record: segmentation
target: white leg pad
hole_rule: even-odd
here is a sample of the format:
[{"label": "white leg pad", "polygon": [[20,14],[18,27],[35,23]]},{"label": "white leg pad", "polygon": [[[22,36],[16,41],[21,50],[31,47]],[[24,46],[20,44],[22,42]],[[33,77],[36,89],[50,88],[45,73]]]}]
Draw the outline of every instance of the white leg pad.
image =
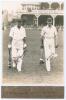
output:
[{"label": "white leg pad", "polygon": [[47,71],[50,71],[50,59],[46,60],[46,67]]},{"label": "white leg pad", "polygon": [[16,64],[13,60],[13,68],[17,67],[16,66]]},{"label": "white leg pad", "polygon": [[17,68],[18,72],[21,71],[22,61],[22,59],[20,57],[17,64]]}]

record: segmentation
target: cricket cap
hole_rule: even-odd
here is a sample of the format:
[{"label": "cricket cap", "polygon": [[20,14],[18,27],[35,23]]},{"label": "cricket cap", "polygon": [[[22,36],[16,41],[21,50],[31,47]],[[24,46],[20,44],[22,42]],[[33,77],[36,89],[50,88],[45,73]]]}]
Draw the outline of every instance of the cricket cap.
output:
[{"label": "cricket cap", "polygon": [[17,20],[18,23],[21,23],[21,20]]}]

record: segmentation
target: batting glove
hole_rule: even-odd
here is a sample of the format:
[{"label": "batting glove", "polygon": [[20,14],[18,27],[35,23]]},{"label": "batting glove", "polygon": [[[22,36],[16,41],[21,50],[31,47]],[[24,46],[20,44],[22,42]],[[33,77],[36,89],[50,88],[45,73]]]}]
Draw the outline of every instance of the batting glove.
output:
[{"label": "batting glove", "polygon": [[27,48],[27,44],[24,44],[23,48],[25,48],[23,49]]},{"label": "batting glove", "polygon": [[12,47],[11,44],[8,44],[8,49],[10,49]]}]

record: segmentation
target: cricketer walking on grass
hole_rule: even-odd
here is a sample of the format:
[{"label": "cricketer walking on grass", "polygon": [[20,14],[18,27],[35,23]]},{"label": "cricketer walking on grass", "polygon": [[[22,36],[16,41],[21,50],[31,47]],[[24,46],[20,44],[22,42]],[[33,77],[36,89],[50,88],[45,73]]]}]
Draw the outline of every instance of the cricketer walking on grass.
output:
[{"label": "cricketer walking on grass", "polygon": [[[58,44],[57,43],[57,31],[55,27],[55,26],[52,25],[52,19],[50,16],[47,20],[47,25],[43,27],[41,33],[40,32],[41,38],[41,42],[42,40],[41,44],[41,48],[43,48],[45,53],[45,59],[46,67],[47,71],[50,71],[51,70],[50,59],[53,57],[57,57],[57,55],[55,51],[55,46],[56,48]],[[40,61],[44,62],[43,58],[40,58]],[[42,54],[43,50],[42,52],[41,50],[41,56]]]},{"label": "cricketer walking on grass", "polygon": [[15,24],[15,26],[11,28],[9,36],[10,40],[10,42],[12,49],[12,55],[11,53],[12,60],[12,64],[13,68],[17,68],[18,72],[22,71],[21,70],[22,62],[23,62],[23,58],[24,48],[27,47],[26,42],[26,33],[25,29],[21,24],[21,20],[19,20],[17,24],[16,26]]}]

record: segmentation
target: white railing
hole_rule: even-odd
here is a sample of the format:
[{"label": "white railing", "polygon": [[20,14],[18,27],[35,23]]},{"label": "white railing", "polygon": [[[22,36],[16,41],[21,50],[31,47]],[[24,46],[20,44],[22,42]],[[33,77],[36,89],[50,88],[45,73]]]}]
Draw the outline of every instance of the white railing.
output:
[{"label": "white railing", "polygon": [[19,12],[16,12],[16,13],[20,14],[18,13],[27,14],[64,14],[64,11],[62,10],[33,10],[30,12],[27,11],[27,10],[23,10]]}]

